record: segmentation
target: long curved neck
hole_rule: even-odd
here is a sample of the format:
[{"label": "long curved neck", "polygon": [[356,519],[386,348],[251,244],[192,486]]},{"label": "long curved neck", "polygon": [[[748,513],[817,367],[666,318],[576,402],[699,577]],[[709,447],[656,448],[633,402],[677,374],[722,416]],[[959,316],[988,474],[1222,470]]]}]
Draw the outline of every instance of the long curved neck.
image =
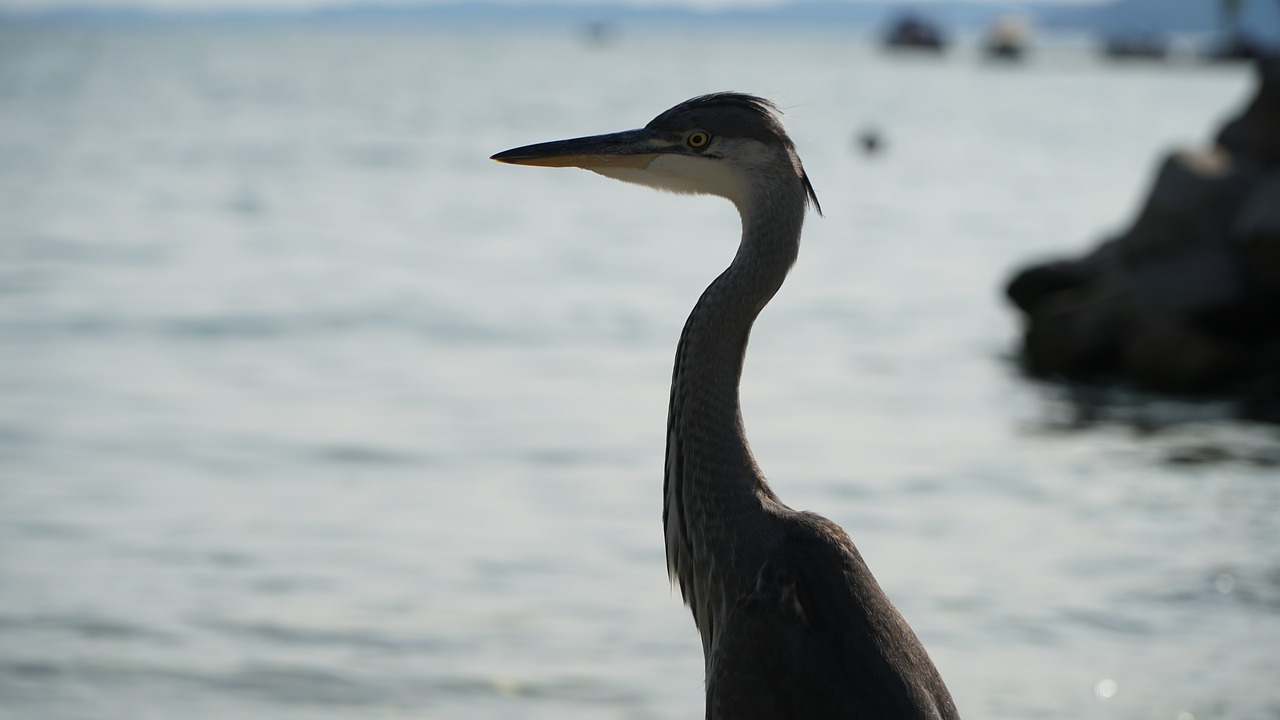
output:
[{"label": "long curved neck", "polygon": [[752,542],[763,542],[760,532],[765,513],[763,503],[777,501],[754,460],[745,435],[740,409],[739,386],[749,334],[756,317],[779,289],[797,256],[805,209],[802,192],[797,196],[771,196],[739,208],[743,219],[743,237],[733,263],[705,290],[686,322],[676,354],[669,411],[663,512],[669,573],[678,582],[703,636],[705,650],[715,632],[707,623],[715,616],[708,604],[721,601],[727,590],[721,578],[740,576],[724,563],[726,558],[750,559]]}]

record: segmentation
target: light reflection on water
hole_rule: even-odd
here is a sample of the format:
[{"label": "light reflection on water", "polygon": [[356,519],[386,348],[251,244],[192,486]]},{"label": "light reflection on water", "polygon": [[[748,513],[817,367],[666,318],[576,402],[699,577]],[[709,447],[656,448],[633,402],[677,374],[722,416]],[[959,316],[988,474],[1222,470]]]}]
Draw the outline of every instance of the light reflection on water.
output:
[{"label": "light reflection on water", "polygon": [[[1280,604],[1274,431],[1215,419],[1147,429],[1112,416],[1064,423],[1081,412],[1069,393],[1022,379],[1007,360],[1016,329],[997,288],[1016,263],[1084,245],[1127,220],[1160,151],[1202,139],[1248,92],[1242,68],[1101,68],[1076,46],[1047,50],[1025,69],[991,68],[961,55],[940,63],[892,62],[836,34],[629,36],[600,53],[565,35],[335,29],[6,31],[0,44],[0,156],[0,713],[8,717],[691,717],[701,714],[701,656],[693,626],[664,577],[659,516],[662,437],[671,352],[688,306],[731,254],[738,222],[727,203],[647,193],[586,174],[495,166],[486,156],[515,144],[636,126],[685,96],[732,87],[781,101],[828,217],[810,220],[799,267],[754,332],[743,408],[756,452],[785,500],[842,522],[932,653],[966,717],[1258,718],[1276,715]],[[867,160],[849,150],[855,130],[871,125],[885,133],[887,152]]]}]

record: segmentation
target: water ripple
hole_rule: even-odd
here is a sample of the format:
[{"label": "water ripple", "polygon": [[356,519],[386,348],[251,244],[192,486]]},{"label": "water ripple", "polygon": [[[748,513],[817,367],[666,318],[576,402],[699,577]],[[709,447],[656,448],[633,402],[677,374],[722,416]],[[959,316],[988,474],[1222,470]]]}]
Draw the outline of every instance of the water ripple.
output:
[{"label": "water ripple", "polygon": [[220,620],[209,620],[198,623],[203,627],[216,631],[263,642],[300,646],[332,646],[389,651],[400,653],[436,653],[450,646],[449,642],[439,638],[420,636],[391,636],[367,629],[325,627],[321,628],[271,623],[240,622]]}]

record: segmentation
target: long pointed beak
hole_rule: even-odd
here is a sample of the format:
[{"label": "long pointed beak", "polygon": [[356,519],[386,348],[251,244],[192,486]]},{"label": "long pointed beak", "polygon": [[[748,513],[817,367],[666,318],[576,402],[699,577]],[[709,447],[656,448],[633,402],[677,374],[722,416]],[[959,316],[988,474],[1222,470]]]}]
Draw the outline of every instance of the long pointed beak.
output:
[{"label": "long pointed beak", "polygon": [[625,167],[644,168],[671,144],[657,138],[651,130],[639,129],[615,133],[535,144],[504,151],[491,156],[492,160],[513,164],[552,167],[576,167],[588,169],[603,167]]}]

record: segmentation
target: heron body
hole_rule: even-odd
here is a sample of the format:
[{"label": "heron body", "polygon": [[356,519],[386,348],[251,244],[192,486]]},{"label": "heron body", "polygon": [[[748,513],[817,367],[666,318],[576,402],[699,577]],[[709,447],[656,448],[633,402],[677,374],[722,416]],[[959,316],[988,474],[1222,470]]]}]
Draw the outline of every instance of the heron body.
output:
[{"label": "heron body", "polygon": [[676,353],[669,407],[663,514],[668,569],[693,614],[704,648],[708,720],[902,720],[959,718],[952,699],[921,643],[879,586],[847,534],[831,520],[783,505],[766,481],[746,440],[738,390],[750,331],[759,313],[778,291],[796,259],[806,210],[818,202],[793,144],[777,118],[777,108],[762,98],[734,93],[719,93],[693,98],[662,113],[642,129],[527,146],[496,154],[492,159],[515,164],[581,167],[610,177],[671,191],[720,195],[736,204],[742,220],[741,242],[732,263],[704,291],[685,324]]}]

